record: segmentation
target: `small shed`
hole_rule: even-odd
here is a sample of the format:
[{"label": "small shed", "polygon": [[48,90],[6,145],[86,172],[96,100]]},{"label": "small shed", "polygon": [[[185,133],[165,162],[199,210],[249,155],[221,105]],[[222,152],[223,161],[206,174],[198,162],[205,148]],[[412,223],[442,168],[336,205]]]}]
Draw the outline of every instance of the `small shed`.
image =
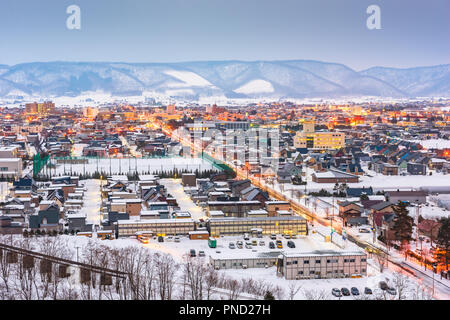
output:
[{"label": "small shed", "polygon": [[189,232],[189,236],[190,240],[208,240],[210,236],[208,231],[204,230],[198,230],[196,231],[191,231]]}]

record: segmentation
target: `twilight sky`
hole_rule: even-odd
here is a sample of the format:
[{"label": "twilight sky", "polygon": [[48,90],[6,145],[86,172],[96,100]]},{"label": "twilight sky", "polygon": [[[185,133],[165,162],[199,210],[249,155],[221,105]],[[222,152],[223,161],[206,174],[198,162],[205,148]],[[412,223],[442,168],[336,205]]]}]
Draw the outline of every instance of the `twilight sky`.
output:
[{"label": "twilight sky", "polygon": [[[433,65],[450,63],[450,0],[228,0],[15,0],[0,2],[0,64],[13,64],[42,61],[172,62],[206,60],[266,60],[307,59],[342,63],[358,71],[372,66],[409,67]],[[66,8],[74,3],[81,8],[81,30],[67,30],[66,25]],[[367,30],[367,7],[373,3],[381,7],[381,30]]]}]

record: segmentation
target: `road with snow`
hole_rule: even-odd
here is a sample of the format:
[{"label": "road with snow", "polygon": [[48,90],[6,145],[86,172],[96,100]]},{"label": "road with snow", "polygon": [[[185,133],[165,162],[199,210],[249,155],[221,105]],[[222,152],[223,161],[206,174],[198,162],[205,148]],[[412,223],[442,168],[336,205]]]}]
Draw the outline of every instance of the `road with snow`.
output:
[{"label": "road with snow", "polygon": [[197,206],[188,195],[184,192],[183,187],[181,184],[181,179],[161,179],[160,182],[162,184],[166,187],[169,194],[176,198],[181,211],[186,211],[190,212],[193,219],[197,219],[206,218],[204,213],[201,207]]},{"label": "road with snow", "polygon": [[101,217],[100,213],[101,205],[100,180],[87,180],[83,182],[87,190],[84,194],[83,206],[79,213],[82,214],[86,214],[86,223],[89,224],[101,225]]}]

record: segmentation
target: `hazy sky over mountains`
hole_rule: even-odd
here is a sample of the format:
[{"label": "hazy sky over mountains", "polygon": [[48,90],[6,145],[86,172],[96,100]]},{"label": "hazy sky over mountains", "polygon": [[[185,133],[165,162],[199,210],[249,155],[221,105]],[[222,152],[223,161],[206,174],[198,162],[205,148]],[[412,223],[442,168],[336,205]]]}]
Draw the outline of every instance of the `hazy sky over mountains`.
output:
[{"label": "hazy sky over mountains", "polygon": [[[265,60],[308,59],[342,63],[360,71],[373,66],[406,67],[433,65],[450,63],[450,0],[307,0],[147,0],[43,0],[37,1],[15,0],[0,2],[0,35],[1,39],[0,64],[13,64],[38,61],[82,61],[167,62],[209,60]],[[67,30],[66,25],[66,8],[74,3],[81,8],[81,30]],[[366,28],[367,7],[373,3],[381,7],[381,30],[370,30]]]}]

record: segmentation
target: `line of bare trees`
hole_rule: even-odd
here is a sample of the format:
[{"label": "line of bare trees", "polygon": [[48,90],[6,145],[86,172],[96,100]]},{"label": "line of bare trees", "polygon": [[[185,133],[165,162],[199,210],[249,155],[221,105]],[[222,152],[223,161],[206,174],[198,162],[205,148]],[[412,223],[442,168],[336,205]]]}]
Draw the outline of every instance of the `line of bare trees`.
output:
[{"label": "line of bare trees", "polygon": [[39,260],[32,263],[19,255],[13,262],[4,249],[0,258],[0,299],[41,300],[165,300],[179,299],[200,300],[225,299],[229,300],[244,299],[263,299],[268,291],[277,299],[283,299],[284,293],[282,288],[271,284],[263,280],[245,279],[237,280],[207,265],[202,258],[191,258],[186,255],[181,263],[174,260],[171,255],[151,251],[146,248],[134,246],[119,248],[103,245],[90,240],[76,256],[67,239],[62,237],[14,238],[0,236],[1,243],[73,261],[75,256],[82,263],[127,273],[124,279],[109,276],[109,281],[104,280],[105,275],[91,272],[86,275],[76,267],[69,268],[70,275],[66,277],[62,276],[57,263],[50,264],[44,271]]}]

